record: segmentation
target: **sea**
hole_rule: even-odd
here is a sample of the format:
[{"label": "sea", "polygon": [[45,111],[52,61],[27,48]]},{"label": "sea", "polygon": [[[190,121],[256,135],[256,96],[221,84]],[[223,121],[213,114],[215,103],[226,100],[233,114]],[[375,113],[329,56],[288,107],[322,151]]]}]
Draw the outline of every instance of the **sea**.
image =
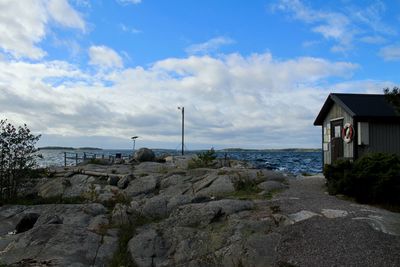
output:
[{"label": "sea", "polygon": [[[249,151],[245,150],[216,151],[217,158],[225,158],[248,161],[256,168],[262,168],[284,172],[295,175],[304,174],[317,174],[322,172],[322,153],[313,151],[301,151],[273,150],[274,151],[252,150]],[[128,157],[132,155],[132,150],[122,149],[83,150],[45,149],[38,150],[37,164],[41,167],[60,166],[64,166],[64,153],[66,152],[68,156],[74,158],[77,153],[80,158],[85,152],[87,157],[91,157],[94,153],[99,157],[103,157],[108,158],[117,154],[120,154],[124,157]],[[157,156],[175,155],[180,155],[180,151],[164,149],[154,149],[154,151]],[[186,151],[185,154],[197,154],[205,151],[192,150],[194,151]],[[75,159],[68,159],[66,163],[70,166],[75,164]]]}]

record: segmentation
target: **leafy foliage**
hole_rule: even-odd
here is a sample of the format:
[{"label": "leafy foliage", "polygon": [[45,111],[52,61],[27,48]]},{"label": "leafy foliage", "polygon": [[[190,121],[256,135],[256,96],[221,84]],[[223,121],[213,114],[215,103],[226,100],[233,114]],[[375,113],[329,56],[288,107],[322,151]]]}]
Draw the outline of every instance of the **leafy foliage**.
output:
[{"label": "leafy foliage", "polygon": [[384,91],[386,98],[390,103],[394,105],[399,113],[400,113],[400,88],[398,87],[394,87],[391,91],[389,88],[385,88]]},{"label": "leafy foliage", "polygon": [[357,160],[353,163],[346,161],[337,161],[331,165],[326,165],[324,169],[324,174],[327,179],[328,191],[332,194],[341,193],[350,196],[355,197],[357,201],[365,203],[400,204],[400,157],[393,155],[381,153],[371,153]]},{"label": "leafy foliage", "polygon": [[40,136],[33,135],[26,125],[16,127],[4,120],[0,120],[0,202],[7,201],[17,197],[17,191],[20,186],[31,177],[32,170],[36,165],[34,153],[36,151],[35,146],[36,142],[39,140]]},{"label": "leafy foliage", "polygon": [[197,156],[197,158],[193,158],[189,163],[189,168],[194,169],[192,168],[196,168],[209,167],[213,165],[213,161],[217,158],[214,148],[210,148],[212,149],[206,151],[202,153],[198,153]]}]

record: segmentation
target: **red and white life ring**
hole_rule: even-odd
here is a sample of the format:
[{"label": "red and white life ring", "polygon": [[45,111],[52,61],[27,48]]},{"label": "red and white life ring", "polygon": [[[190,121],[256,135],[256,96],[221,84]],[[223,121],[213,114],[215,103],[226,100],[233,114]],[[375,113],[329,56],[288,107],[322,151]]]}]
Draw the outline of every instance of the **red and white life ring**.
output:
[{"label": "red and white life ring", "polygon": [[343,140],[347,143],[349,143],[353,140],[354,130],[351,124],[350,123],[346,123],[343,128],[342,131],[342,136]]}]

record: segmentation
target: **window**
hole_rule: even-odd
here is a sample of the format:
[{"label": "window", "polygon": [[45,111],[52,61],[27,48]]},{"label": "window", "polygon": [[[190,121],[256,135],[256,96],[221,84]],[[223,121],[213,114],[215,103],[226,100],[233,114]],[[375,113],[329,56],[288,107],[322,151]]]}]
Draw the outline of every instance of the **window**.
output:
[{"label": "window", "polygon": [[334,129],[334,137],[336,138],[340,138],[341,136],[341,126],[337,125],[339,126],[335,126]]}]

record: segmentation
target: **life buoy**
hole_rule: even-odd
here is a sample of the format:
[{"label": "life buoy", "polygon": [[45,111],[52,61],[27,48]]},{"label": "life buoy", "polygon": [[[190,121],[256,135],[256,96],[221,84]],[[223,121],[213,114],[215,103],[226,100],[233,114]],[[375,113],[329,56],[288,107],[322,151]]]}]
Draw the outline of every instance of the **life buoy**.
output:
[{"label": "life buoy", "polygon": [[350,123],[346,123],[343,128],[342,131],[342,136],[343,140],[347,143],[350,143],[352,141],[354,132],[352,125]]}]

